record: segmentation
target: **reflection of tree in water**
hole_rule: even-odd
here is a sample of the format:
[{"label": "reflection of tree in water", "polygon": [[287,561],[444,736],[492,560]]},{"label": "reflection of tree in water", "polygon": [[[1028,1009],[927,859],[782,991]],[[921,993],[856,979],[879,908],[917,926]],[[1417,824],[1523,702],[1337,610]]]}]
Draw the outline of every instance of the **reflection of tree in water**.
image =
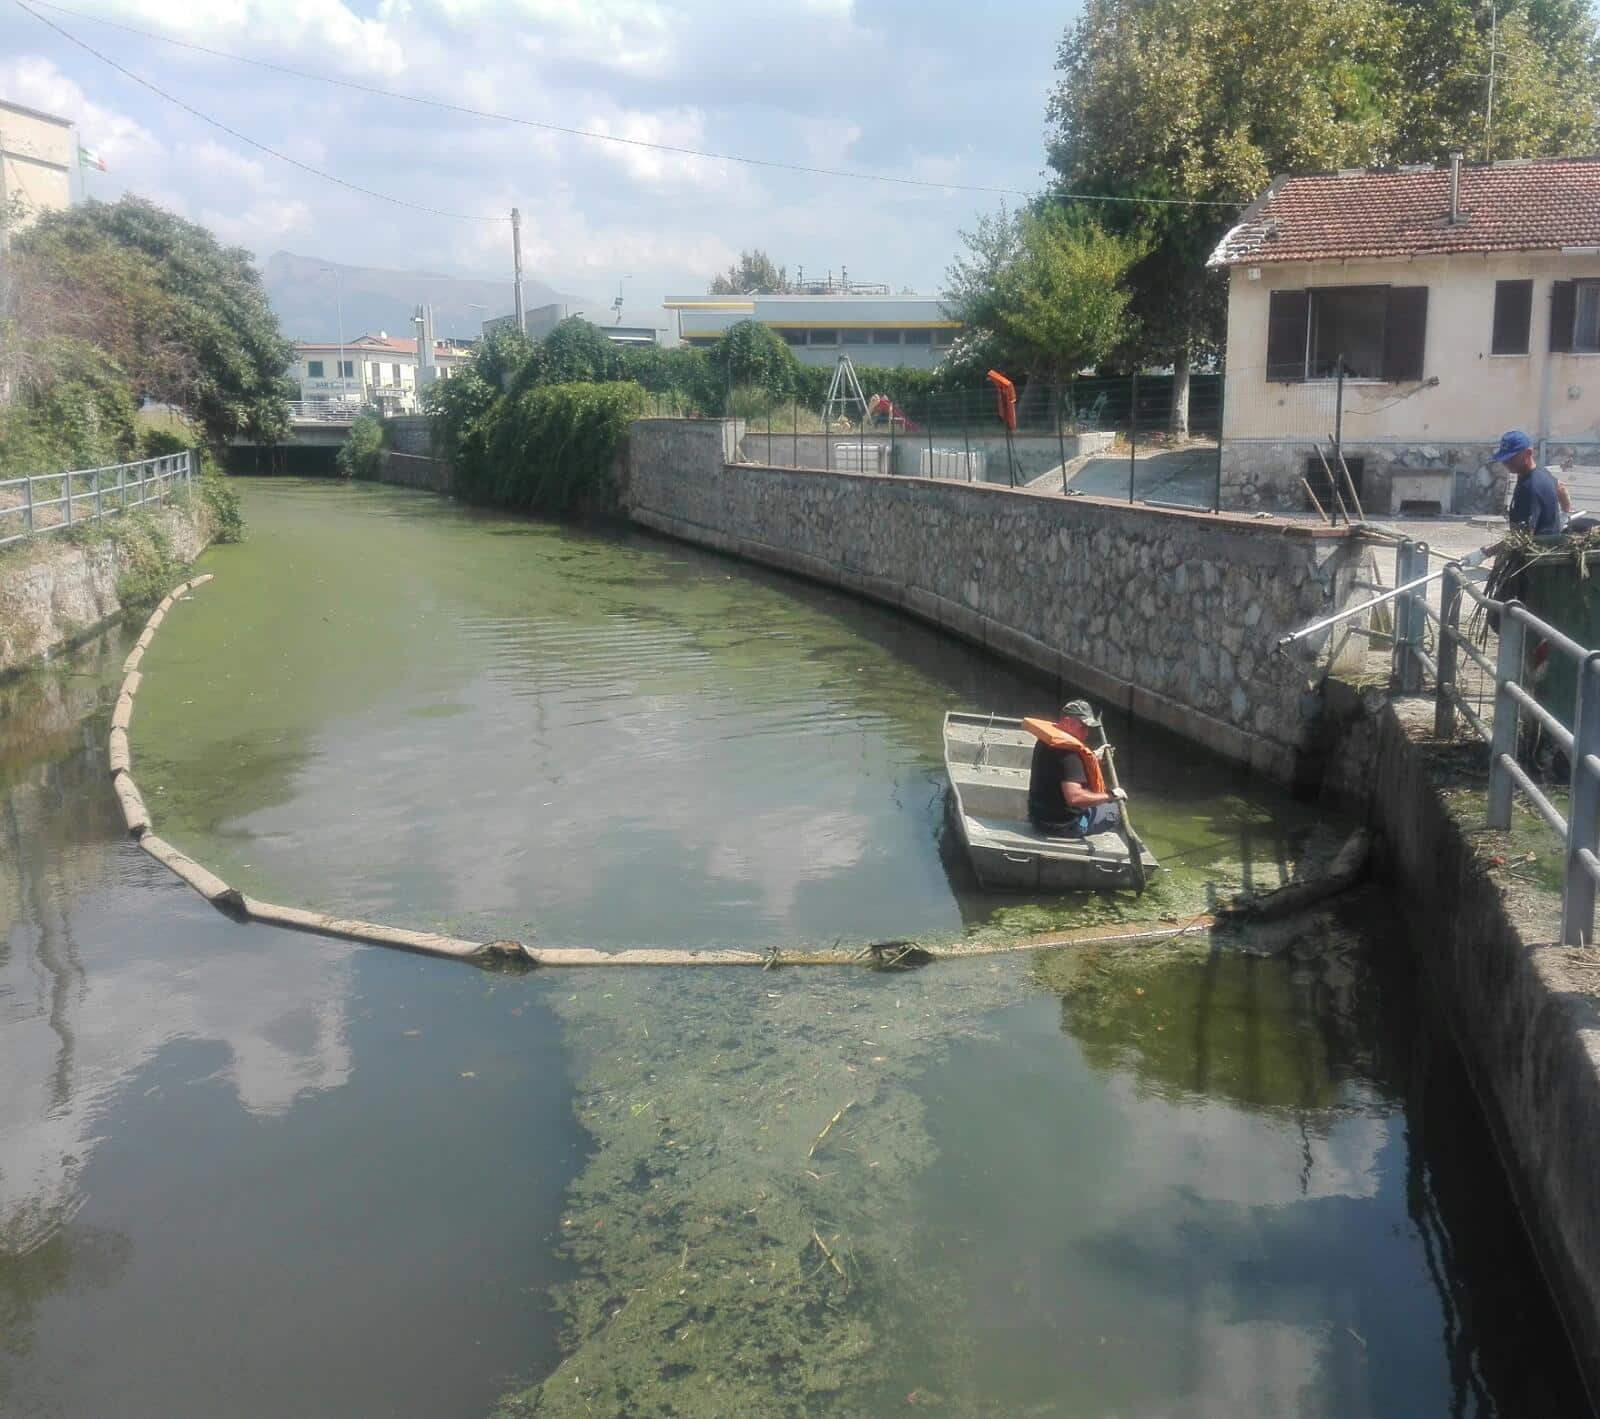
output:
[{"label": "reflection of tree in water", "polygon": [[63,1217],[34,1219],[44,1227],[45,1240],[19,1256],[6,1253],[4,1236],[0,1234],[0,1407],[4,1406],[10,1387],[11,1364],[31,1353],[35,1342],[33,1323],[37,1307],[47,1299],[70,1289],[81,1290],[108,1286],[124,1271],[132,1251],[130,1240],[118,1231],[70,1224],[70,1211]]},{"label": "reflection of tree in water", "polygon": [[1378,1007],[1376,983],[1359,954],[1355,935],[1320,917],[1282,952],[1264,956],[1218,941],[1170,950],[1135,947],[1061,953],[1038,962],[1038,977],[1062,995],[1062,1028],[1081,1043],[1086,1059],[1098,1068],[1131,1075],[1139,1085],[1175,1103],[1214,1098],[1246,1109],[1300,1112],[1338,1107],[1341,1083],[1354,1076],[1370,1080],[1376,1072],[1375,1020]]}]

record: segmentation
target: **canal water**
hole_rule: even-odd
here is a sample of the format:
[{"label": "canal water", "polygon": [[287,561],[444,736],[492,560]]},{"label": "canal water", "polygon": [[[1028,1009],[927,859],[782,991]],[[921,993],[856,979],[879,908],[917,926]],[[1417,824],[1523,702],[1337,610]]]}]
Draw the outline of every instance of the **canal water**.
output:
[{"label": "canal water", "polygon": [[[34,1415],[747,1415],[1576,1414],[1588,1411],[1461,1070],[1409,968],[1391,905],[1373,891],[1277,935],[974,958],[910,973],[662,971],[497,973],[237,925],[219,917],[123,839],[102,752],[126,637],[118,632],[0,689],[0,1370],[0,1412]],[[1038,713],[1063,693],[890,613],[672,544],[512,519],[393,489],[281,480],[244,485],[250,540],[206,554],[215,581],[173,611],[148,656],[132,733],[136,774],[162,833],[255,895],[380,920],[554,944],[812,946],[906,936],[948,942],[1142,914],[1182,921],[1239,885],[1271,885],[1339,840],[1334,825],[1183,742],[1114,725],[1143,832],[1171,870],[1144,904],[983,897],[943,831],[938,720],[947,707]]]}]

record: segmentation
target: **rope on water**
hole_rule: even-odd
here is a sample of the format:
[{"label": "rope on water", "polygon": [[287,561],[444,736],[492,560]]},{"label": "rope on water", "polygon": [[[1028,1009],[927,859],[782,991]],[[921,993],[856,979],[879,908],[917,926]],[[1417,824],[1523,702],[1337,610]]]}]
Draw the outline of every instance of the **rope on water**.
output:
[{"label": "rope on water", "polygon": [[230,918],[332,938],[490,966],[554,967],[691,966],[755,967],[764,971],[783,966],[855,966],[878,970],[904,970],[938,961],[1073,945],[1164,941],[1211,928],[1215,918],[1205,914],[1180,924],[1165,922],[1067,930],[1019,938],[994,937],[940,949],[904,939],[868,943],[856,950],[834,948],[823,951],[785,950],[638,948],[610,951],[579,947],[534,946],[515,940],[477,941],[334,916],[309,909],[273,904],[246,895],[157,835],[148,809],[133,777],[130,732],[135,700],[143,680],[140,668],[145,651],[174,604],[214,578],[207,573],[179,585],[158,604],[124,664],[125,677],[116,700],[108,742],[108,761],[113,784],[129,833],[140,848]]}]

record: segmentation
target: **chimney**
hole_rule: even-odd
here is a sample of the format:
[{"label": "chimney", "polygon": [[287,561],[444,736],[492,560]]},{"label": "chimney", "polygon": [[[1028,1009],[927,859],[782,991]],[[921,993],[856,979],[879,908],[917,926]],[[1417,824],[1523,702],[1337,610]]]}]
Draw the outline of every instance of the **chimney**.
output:
[{"label": "chimney", "polygon": [[1460,175],[1462,155],[1459,151],[1450,154],[1450,206],[1448,224],[1453,226],[1461,224],[1460,203]]}]

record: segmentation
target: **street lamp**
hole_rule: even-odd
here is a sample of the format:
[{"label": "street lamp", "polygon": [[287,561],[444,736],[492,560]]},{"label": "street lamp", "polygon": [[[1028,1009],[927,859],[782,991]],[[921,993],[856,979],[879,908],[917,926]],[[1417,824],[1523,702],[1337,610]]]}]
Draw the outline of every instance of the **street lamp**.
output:
[{"label": "street lamp", "polygon": [[[477,303],[466,302],[465,305],[468,309],[475,309],[486,315],[488,307],[485,305]],[[480,320],[480,328],[476,335],[481,337],[482,333],[481,322]]]},{"label": "street lamp", "polygon": [[345,345],[342,318],[342,287],[338,268],[326,266],[320,269],[323,274],[333,275],[335,288],[339,346],[339,376],[341,395],[341,402],[348,402],[348,387],[346,383],[345,364]]}]

